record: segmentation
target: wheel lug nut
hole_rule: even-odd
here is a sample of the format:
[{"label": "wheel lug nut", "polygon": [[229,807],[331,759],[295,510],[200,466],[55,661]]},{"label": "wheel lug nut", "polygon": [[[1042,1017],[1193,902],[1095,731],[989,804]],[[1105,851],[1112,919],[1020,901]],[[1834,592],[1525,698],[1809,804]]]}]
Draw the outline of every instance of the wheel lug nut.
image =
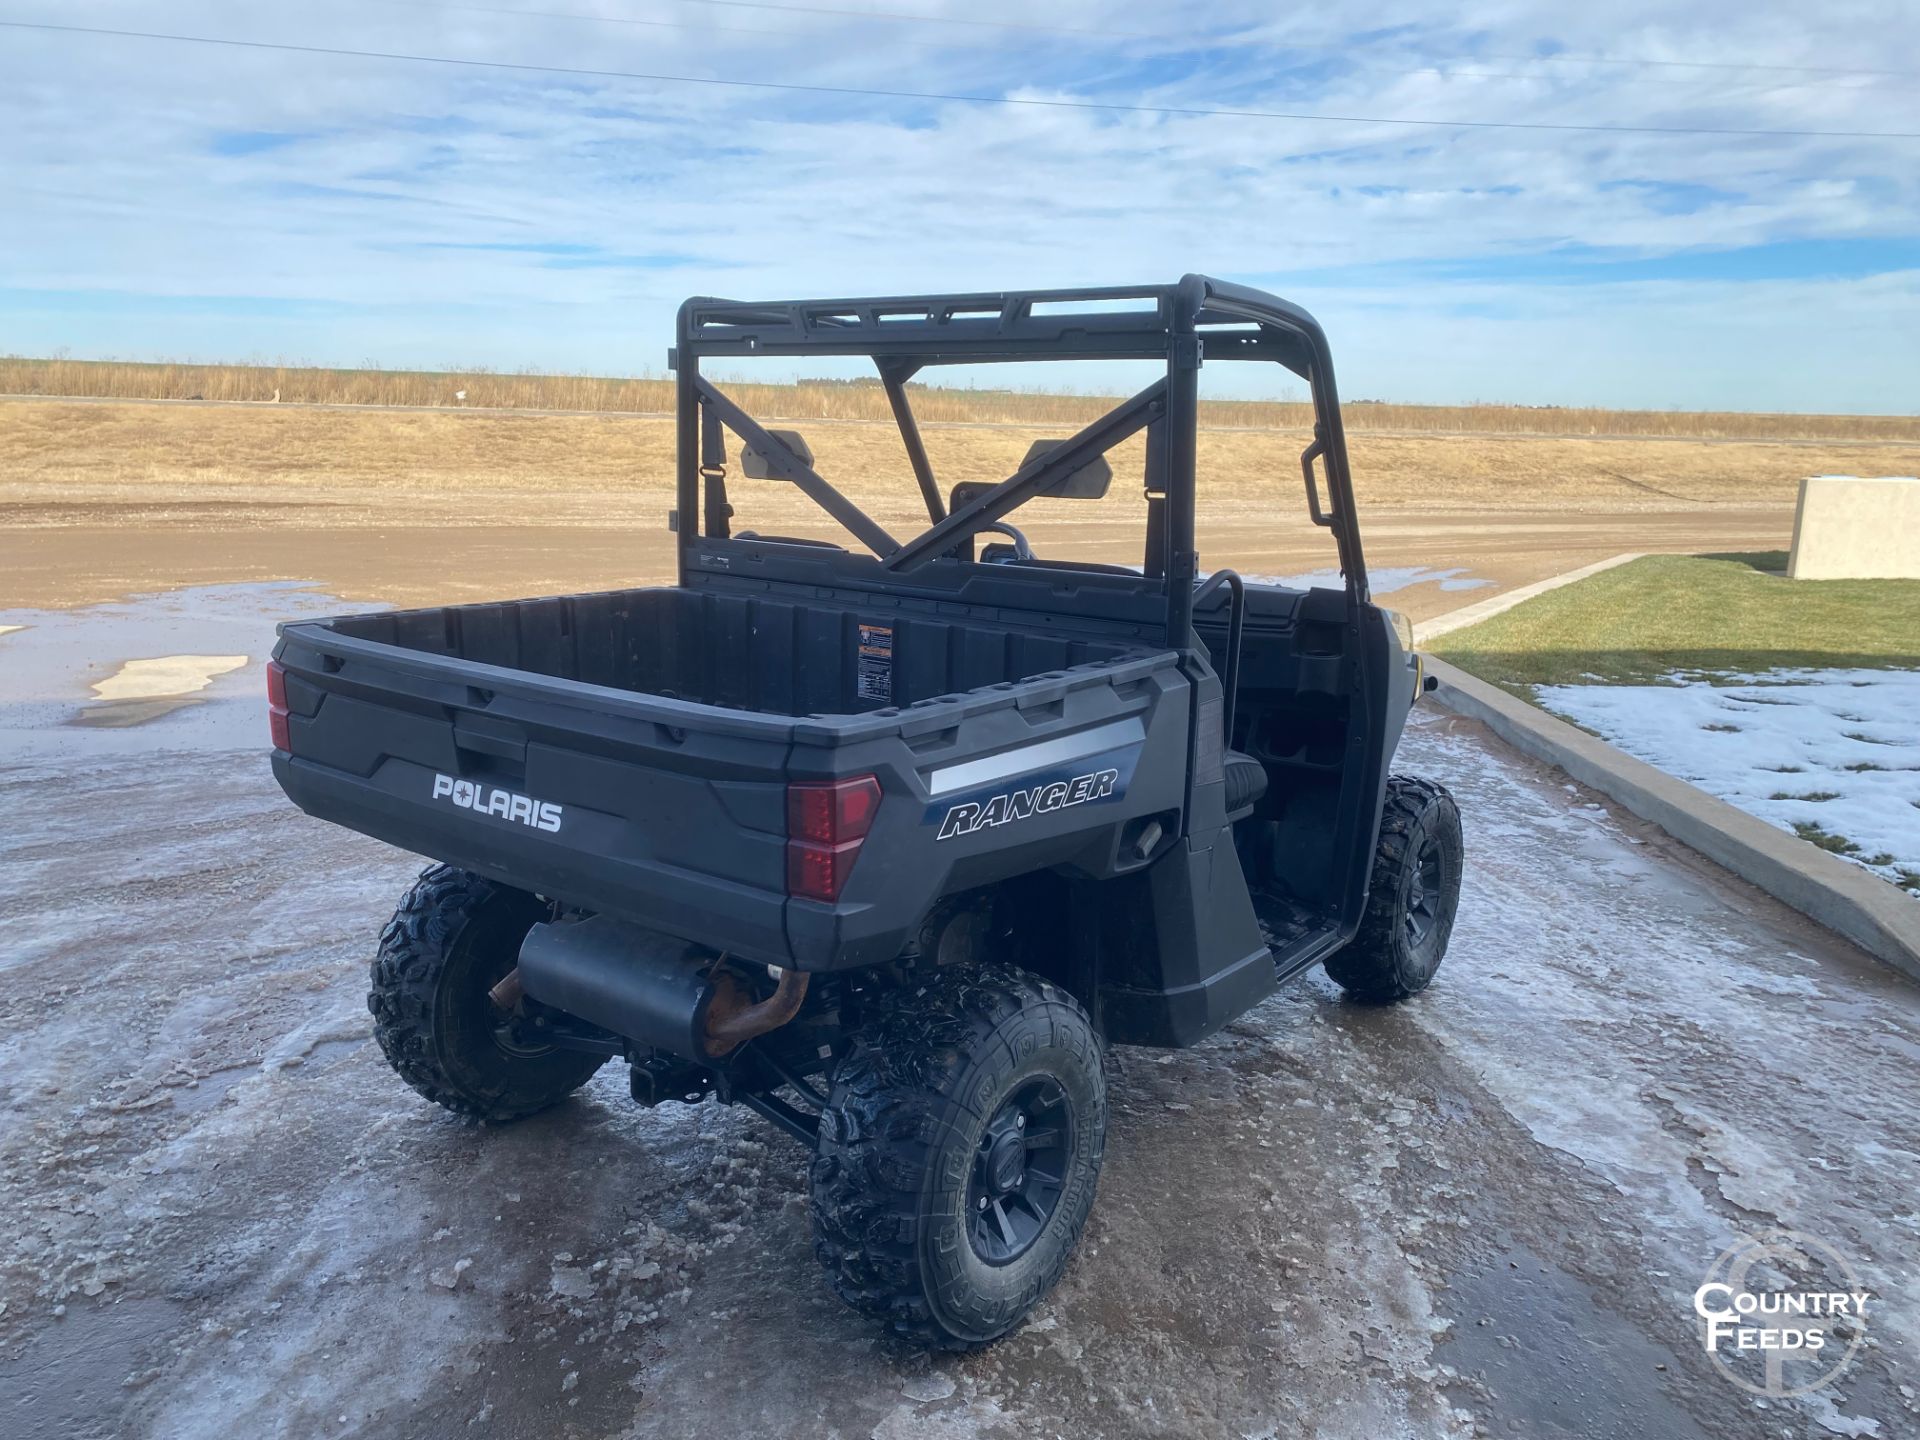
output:
[{"label": "wheel lug nut", "polygon": [[984,1210],[988,1207],[989,1200],[985,1195],[981,1195],[978,1200],[977,1208]]},{"label": "wheel lug nut", "polygon": [[1015,1121],[1016,1128],[1024,1128],[1026,1122],[1026,1118],[1024,1114],[1017,1114]]}]

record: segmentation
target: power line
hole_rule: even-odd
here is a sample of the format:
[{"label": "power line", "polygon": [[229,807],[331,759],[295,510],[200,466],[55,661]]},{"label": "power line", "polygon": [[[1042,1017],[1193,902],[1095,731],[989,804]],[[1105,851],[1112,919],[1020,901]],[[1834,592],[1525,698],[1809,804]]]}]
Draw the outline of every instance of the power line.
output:
[{"label": "power line", "polygon": [[227,47],[262,51],[375,60],[594,79],[615,79],[808,94],[1202,118],[1243,118],[1300,122],[1455,129],[1785,139],[1847,139],[1920,140],[1920,132],[1892,132],[1590,124],[1368,116],[1226,108],[1164,106],[1082,99],[997,96],[736,79],[545,65],[240,39],[0,20],[0,28]]},{"label": "power line", "polygon": [[[817,32],[789,27],[737,26],[558,10],[532,9],[473,3],[469,0],[386,0],[386,4],[424,10],[445,11],[716,34],[810,38]],[[1476,64],[1487,57],[1443,59],[1417,66],[1388,65],[1366,60],[1349,61],[1351,68],[1366,73],[1537,82],[1553,78],[1541,72],[1521,73],[1454,68],[1459,64]],[[1214,46],[1235,39],[1227,35],[1192,36],[1152,35],[1136,32],[1095,32],[1022,25],[1020,31],[1081,39],[1090,34],[1103,33],[1103,38],[1174,43],[1190,48]],[[900,20],[924,18],[930,23],[978,24],[1000,28],[1014,28],[999,22],[949,21],[884,12],[764,5],[751,8],[806,14]],[[945,38],[897,41],[914,49],[993,51],[1003,48],[991,42],[962,44]],[[1267,47],[1279,51],[1305,50],[1353,53],[1349,47],[1274,41]],[[1908,72],[1820,71],[1821,75],[1845,74],[1874,81],[1892,77],[1908,78]],[[1808,80],[1773,84],[1772,89],[1811,88],[1826,81]],[[1689,85],[1696,82],[1686,77],[1646,76],[1662,84]],[[1797,67],[1751,67],[1731,64],[1706,67],[1730,71],[1760,68],[1792,70]],[[1585,63],[1634,64],[1666,64],[1623,60]],[[678,3],[701,4],[710,0],[678,0]]]}]

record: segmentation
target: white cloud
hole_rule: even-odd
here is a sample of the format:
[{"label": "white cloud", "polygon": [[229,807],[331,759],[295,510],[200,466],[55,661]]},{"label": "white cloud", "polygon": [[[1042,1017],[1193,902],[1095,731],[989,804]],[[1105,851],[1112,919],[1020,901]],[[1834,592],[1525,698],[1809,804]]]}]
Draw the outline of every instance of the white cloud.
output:
[{"label": "white cloud", "polygon": [[[1352,395],[1840,409],[1914,408],[1919,142],[1433,129],[875,99],[523,73],[0,30],[0,118],[11,139],[0,165],[0,349],[629,370],[660,363],[674,306],[686,293],[826,294],[1161,280],[1195,268],[1266,283],[1325,313]],[[202,1],[71,5],[15,4],[13,18],[570,67],[927,91],[1340,114],[1760,129],[1920,130],[1911,82],[1881,76],[1531,60],[1538,52],[1873,71],[1920,51],[1920,14],[1898,2],[1765,15],[1704,0],[1572,9],[1535,0],[1400,3],[1345,19],[1322,11],[1275,23],[1269,5],[1056,4],[1043,12],[914,1],[930,14],[1037,24],[1112,37],[797,13],[680,1],[486,0],[246,10]],[[675,20],[678,29],[497,13],[518,8]],[[1592,252],[1639,259],[1612,284],[1585,278]],[[1746,261],[1662,270],[1659,261],[1713,250],[1746,251]]]}]

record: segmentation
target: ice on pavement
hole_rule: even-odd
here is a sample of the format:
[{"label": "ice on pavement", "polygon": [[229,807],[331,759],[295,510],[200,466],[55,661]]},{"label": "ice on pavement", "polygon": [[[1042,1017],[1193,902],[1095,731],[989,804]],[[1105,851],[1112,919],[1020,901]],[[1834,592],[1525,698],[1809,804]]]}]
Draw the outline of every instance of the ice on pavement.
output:
[{"label": "ice on pavement", "polygon": [[1815,826],[1854,845],[1844,856],[1891,880],[1920,884],[1920,670],[1797,669],[1731,676],[1674,675],[1666,685],[1538,686],[1539,704],[1588,728],[1629,753],[1785,830]]},{"label": "ice on pavement", "polygon": [[0,666],[0,757],[12,759],[144,754],[156,751],[262,749],[267,743],[261,670],[274,644],[276,623],[361,608],[295,581],[195,587],[65,611],[0,610]]},{"label": "ice on pavement", "polygon": [[1080,1256],[1032,1325],[980,1355],[932,1360],[894,1348],[834,1298],[812,1268],[804,1151],[739,1106],[634,1107],[613,1064],[572,1101],[511,1128],[467,1125],[409,1092],[367,1038],[366,955],[417,860],[293,810],[265,774],[251,666],[240,705],[249,755],[83,756],[0,770],[16,823],[0,833],[8,985],[0,991],[0,1193],[13,1221],[0,1248],[0,1411],[19,1435],[342,1437],[555,1435],[638,1440],[701,1433],[999,1437],[1011,1434],[1433,1436],[1560,1434],[1573,1401],[1621,1419],[1609,1434],[1748,1440],[1754,1412],[1704,1358],[1688,1297],[1714,1255],[1756,1225],[1831,1236],[1876,1298],[1872,1338],[1832,1406],[1780,1401],[1770,1420],[1904,1435],[1920,1409],[1898,1390],[1920,1338],[1908,1272],[1920,1228],[1920,1007],[1907,984],[1797,916],[1677,857],[1678,847],[1453,717],[1416,706],[1397,766],[1445,780],[1467,814],[1469,866],[1451,955],[1434,988],[1406,1007],[1354,1006],[1320,975],[1287,988],[1198,1048],[1164,1053],[1113,1047],[1107,1170]]},{"label": "ice on pavement", "polygon": [[244,667],[250,657],[243,655],[176,655],[128,660],[114,674],[91,683],[97,701],[75,717],[78,724],[100,727],[121,728],[147,724],[167,714],[202,703],[202,693],[219,676]]},{"label": "ice on pavement", "polygon": [[[1429,583],[1436,584],[1442,591],[1453,592],[1483,588],[1494,584],[1494,580],[1471,576],[1467,567],[1388,566],[1368,569],[1369,590],[1375,595],[1386,594]],[[1337,567],[1285,576],[1246,575],[1248,583],[1274,583],[1296,588],[1339,588],[1345,583]]]}]

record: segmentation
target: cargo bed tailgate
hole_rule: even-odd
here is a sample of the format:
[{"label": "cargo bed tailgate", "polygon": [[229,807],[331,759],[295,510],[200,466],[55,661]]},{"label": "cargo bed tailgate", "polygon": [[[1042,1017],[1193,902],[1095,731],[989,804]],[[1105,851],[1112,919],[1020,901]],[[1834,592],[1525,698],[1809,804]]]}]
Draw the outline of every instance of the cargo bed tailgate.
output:
[{"label": "cargo bed tailgate", "polygon": [[291,752],[275,752],[274,775],[303,811],[419,853],[587,908],[612,911],[768,963],[785,963],[785,774],[793,727],[790,720],[596,686],[343,636],[319,622],[283,625],[275,657],[284,670]]}]

